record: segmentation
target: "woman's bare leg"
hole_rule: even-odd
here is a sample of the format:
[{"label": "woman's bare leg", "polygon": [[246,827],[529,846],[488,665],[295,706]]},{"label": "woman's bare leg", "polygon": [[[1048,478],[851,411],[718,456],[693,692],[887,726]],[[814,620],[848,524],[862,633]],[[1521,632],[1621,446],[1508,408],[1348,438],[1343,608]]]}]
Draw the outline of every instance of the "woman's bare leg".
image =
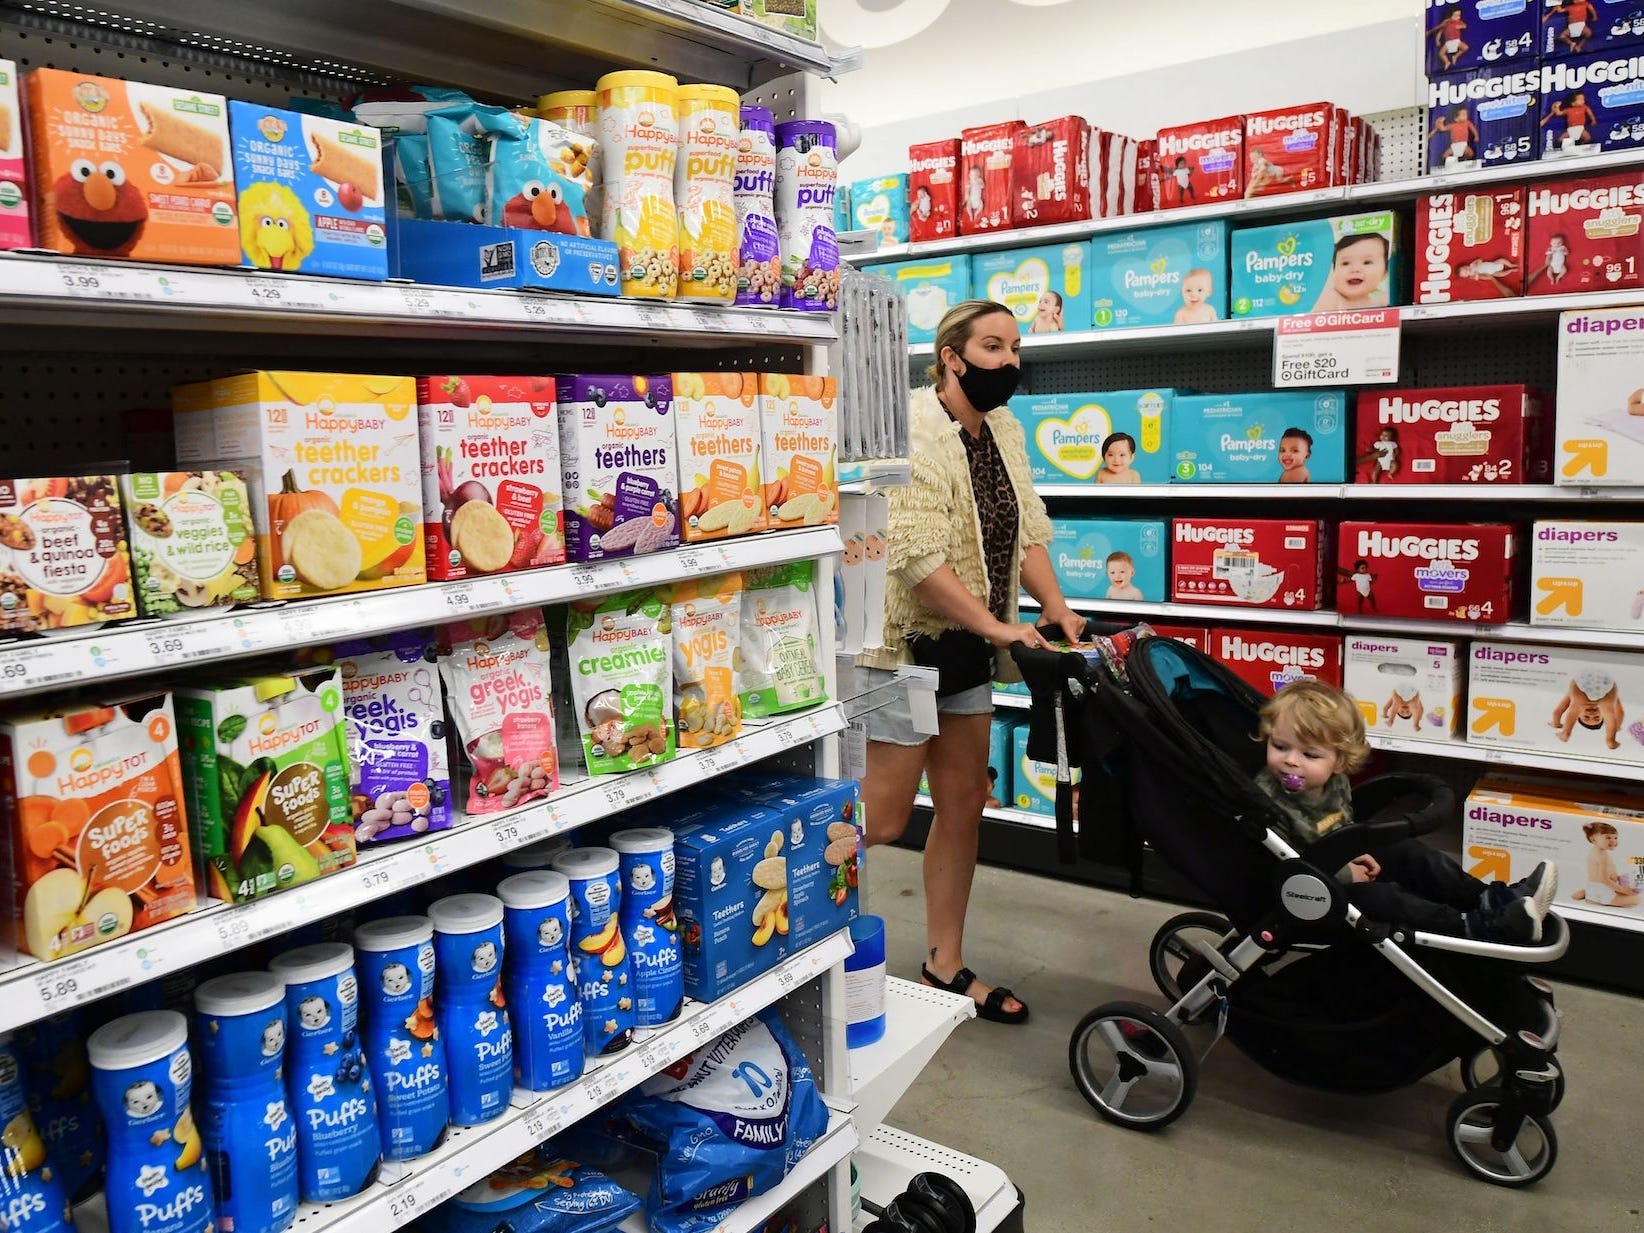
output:
[{"label": "woman's bare leg", "polygon": [[869,846],[892,842],[900,838],[911,815],[921,774],[924,770],[930,742],[915,747],[871,740],[867,744],[866,769],[861,785],[866,828],[864,842]]}]

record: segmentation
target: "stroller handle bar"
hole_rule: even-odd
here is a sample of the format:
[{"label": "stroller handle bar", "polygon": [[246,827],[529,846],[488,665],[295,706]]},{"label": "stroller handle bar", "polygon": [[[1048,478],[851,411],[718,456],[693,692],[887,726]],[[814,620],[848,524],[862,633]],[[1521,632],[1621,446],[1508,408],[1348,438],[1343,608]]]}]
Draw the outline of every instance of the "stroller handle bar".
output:
[{"label": "stroller handle bar", "polygon": [[[1365,820],[1332,830],[1306,849],[1304,859],[1331,874],[1352,858],[1437,829],[1456,810],[1455,794],[1448,784],[1434,776],[1409,773],[1379,775],[1358,785],[1353,793],[1355,815]],[[1420,800],[1419,807],[1408,808]]]}]

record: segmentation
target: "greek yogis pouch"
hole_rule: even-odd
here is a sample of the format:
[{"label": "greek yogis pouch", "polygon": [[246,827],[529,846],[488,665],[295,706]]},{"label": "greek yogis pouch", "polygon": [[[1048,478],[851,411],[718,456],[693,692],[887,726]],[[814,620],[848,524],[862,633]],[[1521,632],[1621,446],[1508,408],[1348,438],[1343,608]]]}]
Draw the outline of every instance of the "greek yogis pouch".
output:
[{"label": "greek yogis pouch", "polygon": [[427,219],[437,218],[433,193],[429,138],[426,134],[401,133],[393,142],[399,215]]},{"label": "greek yogis pouch", "polygon": [[475,132],[471,121],[477,105],[469,103],[455,105],[426,113],[428,148],[434,216],[448,220],[484,223],[488,221],[485,209],[490,151],[489,143]]},{"label": "greek yogis pouch", "polygon": [[571,691],[588,772],[593,775],[627,772],[674,759],[676,752],[676,733],[672,721],[672,623],[669,604],[654,591],[639,589],[568,607],[566,638]]},{"label": "greek yogis pouch", "polygon": [[810,1067],[776,1011],[767,1008],[647,1081],[620,1106],[632,1125],[658,1142],[659,1160],[647,1204],[652,1233],[695,1233],[713,1228],[726,1207],[773,1188],[827,1129],[828,1111],[816,1089]]},{"label": "greek yogis pouch", "polygon": [[599,1171],[558,1155],[549,1143],[543,1143],[465,1190],[434,1210],[424,1223],[429,1233],[600,1233],[616,1227],[641,1205],[637,1197]]},{"label": "greek yogis pouch", "polygon": [[472,766],[466,810],[469,815],[498,812],[548,795],[558,787],[558,772],[552,711],[548,636],[540,610],[527,611],[446,624],[438,632],[440,671],[461,747]]},{"label": "greek yogis pouch", "polygon": [[493,225],[585,236],[591,235],[586,196],[594,186],[587,167],[594,141],[555,123],[496,108],[475,108],[470,125],[491,141],[487,217]]},{"label": "greek yogis pouch", "polygon": [[759,719],[809,707],[827,699],[818,643],[818,623],[813,561],[799,561],[746,572],[741,610],[740,643],[734,654],[735,680],[744,718]]}]

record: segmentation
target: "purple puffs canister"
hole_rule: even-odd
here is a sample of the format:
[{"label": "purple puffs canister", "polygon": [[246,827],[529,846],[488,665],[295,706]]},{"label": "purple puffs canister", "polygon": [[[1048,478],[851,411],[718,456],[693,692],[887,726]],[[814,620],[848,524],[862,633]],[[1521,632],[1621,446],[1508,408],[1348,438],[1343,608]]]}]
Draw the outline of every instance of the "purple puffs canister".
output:
[{"label": "purple puffs canister", "polygon": [[832,311],[837,307],[839,283],[838,245],[833,223],[837,176],[837,139],[834,125],[820,121],[788,121],[775,126],[776,150],[775,210],[782,266],[780,307],[813,311]]}]

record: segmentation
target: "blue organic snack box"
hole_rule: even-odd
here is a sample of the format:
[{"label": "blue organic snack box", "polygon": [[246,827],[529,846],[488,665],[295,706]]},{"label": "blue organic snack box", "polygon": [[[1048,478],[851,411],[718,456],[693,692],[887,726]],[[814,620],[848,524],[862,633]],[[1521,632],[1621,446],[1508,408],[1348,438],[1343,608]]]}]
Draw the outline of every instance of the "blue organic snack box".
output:
[{"label": "blue organic snack box", "polygon": [[763,805],[780,815],[787,832],[780,854],[786,859],[790,950],[798,950],[835,933],[859,915],[858,868],[860,844],[858,786],[853,780],[791,779],[760,794]]},{"label": "blue organic snack box", "polygon": [[1228,311],[1228,227],[1224,220],[1203,223],[1154,227],[1100,234],[1091,240],[1091,278],[1094,327],[1103,329],[1180,324],[1203,324],[1224,319]]},{"label": "blue organic snack box", "polygon": [[1231,305],[1233,317],[1260,317],[1381,307],[1403,303],[1406,296],[1404,230],[1396,214],[1386,211],[1234,230],[1232,240]]},{"label": "blue organic snack box", "polygon": [[1014,730],[1016,725],[1008,719],[995,717],[990,726],[990,740],[987,772],[989,780],[988,805],[1008,805],[1012,798],[1012,763],[1014,755]]},{"label": "blue organic snack box", "polygon": [[1426,73],[1429,78],[1485,65],[1505,63],[1532,65],[1536,64],[1541,10],[1538,0],[1426,0]]},{"label": "blue organic snack box", "polygon": [[1049,552],[1065,594],[1070,598],[1161,602],[1167,599],[1165,547],[1169,537],[1167,521],[1088,518],[1068,518],[1055,521]]},{"label": "blue organic snack box", "polygon": [[229,112],[243,264],[259,269],[380,280],[388,278],[381,132],[373,127],[239,101],[230,101]]},{"label": "blue organic snack box", "polygon": [[1163,389],[1044,395],[1015,395],[1008,407],[1023,427],[1032,476],[1035,483],[1167,483],[1171,472],[1166,425],[1177,390]]},{"label": "blue organic snack box", "polygon": [[1429,80],[1426,118],[1427,166],[1433,172],[1476,164],[1490,166],[1535,160],[1539,144],[1542,95],[1541,68],[1531,61],[1484,66]]},{"label": "blue organic snack box", "polygon": [[1330,390],[1313,392],[1259,392],[1247,394],[1177,397],[1172,408],[1170,439],[1175,482],[1212,483],[1347,483],[1346,454],[1348,446],[1345,391]]},{"label": "blue organic snack box", "polygon": [[971,296],[1001,303],[1010,309],[1026,333],[1050,333],[1085,330],[1091,327],[1092,315],[1090,289],[1084,268],[1089,256],[1089,243],[1084,241],[1062,245],[1049,245],[976,254],[972,259]]},{"label": "blue organic snack box", "polygon": [[[764,972],[788,953],[789,937],[776,926],[788,919],[775,909],[787,884],[762,886],[760,882],[777,882],[775,865],[760,865],[787,845],[781,815],[743,799],[724,802],[704,819],[676,827],[675,905],[684,956],[685,994],[700,1001],[713,1001]],[[767,854],[772,844],[780,839],[782,845]]]},{"label": "blue organic snack box", "polygon": [[866,267],[864,272],[882,275],[895,282],[907,305],[909,343],[930,343],[934,341],[937,327],[944,314],[971,295],[972,259],[967,253],[953,256],[940,257]]},{"label": "blue organic snack box", "polygon": [[905,173],[851,182],[847,206],[852,221],[848,230],[878,230],[883,244],[906,243],[909,239],[908,177]]}]

